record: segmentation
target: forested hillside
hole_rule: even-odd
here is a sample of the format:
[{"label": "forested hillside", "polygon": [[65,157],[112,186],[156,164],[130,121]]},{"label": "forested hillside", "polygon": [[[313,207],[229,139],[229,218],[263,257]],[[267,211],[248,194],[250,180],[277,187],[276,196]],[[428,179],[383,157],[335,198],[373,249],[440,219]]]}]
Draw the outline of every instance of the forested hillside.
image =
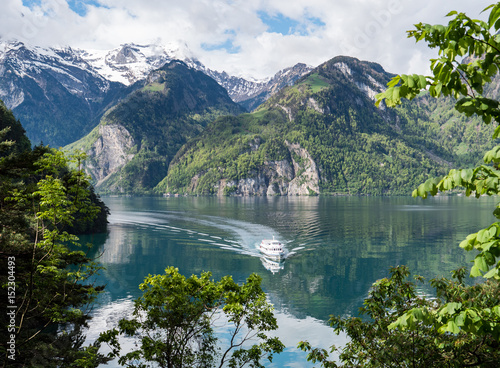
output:
[{"label": "forested hillside", "polygon": [[77,166],[83,157],[66,158],[62,152],[45,146],[36,146],[33,150],[21,124],[0,100],[0,251],[3,261],[0,266],[1,298],[10,305],[8,313],[1,313],[0,322],[4,327],[0,333],[0,353],[6,366],[51,366],[50,362],[75,361],[86,354],[82,344],[82,329],[89,318],[88,307],[102,287],[98,287],[89,281],[98,268],[88,256],[86,247],[79,246],[76,234],[106,232],[108,209],[95,193],[83,171],[69,168],[70,161]]},{"label": "forested hillside", "polygon": [[424,96],[395,110],[377,109],[374,104],[374,95],[383,90],[390,77],[379,65],[347,57],[337,57],[320,66],[301,79],[292,87],[286,88],[263,104],[256,112],[235,117],[223,117],[210,124],[205,131],[181,149],[170,167],[168,177],[159,184],[156,190],[194,194],[245,195],[302,194],[409,194],[413,188],[428,177],[444,173],[451,164],[470,165],[480,160],[488,128],[481,128],[476,119],[467,119],[454,112],[452,99],[439,103]]},{"label": "forested hillside", "polygon": [[89,135],[67,147],[67,150],[80,149],[88,153],[89,161],[86,167],[96,182],[96,187],[100,192],[143,193],[149,191],[166,176],[169,163],[183,144],[200,133],[207,124],[222,115],[237,114],[244,110],[230,99],[226,91],[212,79],[201,72],[188,68],[182,61],[174,61],[151,73],[142,87],[105,113],[99,125]]}]

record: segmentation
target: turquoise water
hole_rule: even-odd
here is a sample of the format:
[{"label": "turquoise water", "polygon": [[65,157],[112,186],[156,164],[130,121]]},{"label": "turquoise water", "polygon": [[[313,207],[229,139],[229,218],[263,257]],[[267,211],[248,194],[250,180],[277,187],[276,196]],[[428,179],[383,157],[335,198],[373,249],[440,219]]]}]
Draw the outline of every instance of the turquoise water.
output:
[{"label": "turquoise water", "polygon": [[[413,272],[427,277],[450,276],[450,271],[466,264],[474,257],[459,248],[458,244],[467,235],[494,222],[492,212],[496,202],[492,199],[477,200],[461,197],[441,197],[424,200],[402,197],[389,198],[383,197],[229,198],[198,197],[164,198],[103,198],[111,210],[109,234],[82,239],[95,243],[95,255],[100,254],[100,261],[105,268],[97,282],[107,284],[106,291],[100,298],[89,333],[90,340],[101,331],[111,327],[132,308],[132,300],[140,295],[138,286],[148,274],[162,273],[167,266],[174,266],[187,276],[210,270],[216,279],[228,274],[241,283],[254,271],[264,279],[262,285],[274,307],[280,328],[278,334],[288,349],[269,366],[280,367],[308,367],[304,355],[295,348],[299,340],[308,340],[315,346],[327,347],[332,344],[342,345],[346,337],[334,335],[327,323],[330,315],[355,315],[374,280],[387,276],[390,267],[406,263]],[[256,247],[262,239],[274,237],[285,243],[290,256],[277,266],[262,259]]]}]

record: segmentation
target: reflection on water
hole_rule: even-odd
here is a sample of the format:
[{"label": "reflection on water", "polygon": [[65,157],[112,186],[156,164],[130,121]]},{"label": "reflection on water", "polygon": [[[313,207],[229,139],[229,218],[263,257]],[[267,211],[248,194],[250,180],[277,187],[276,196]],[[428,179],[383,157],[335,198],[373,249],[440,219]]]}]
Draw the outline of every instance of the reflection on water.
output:
[{"label": "reflection on water", "polygon": [[284,259],[280,259],[278,260],[263,256],[263,257],[260,258],[264,268],[274,274],[284,269]]},{"label": "reflection on water", "polygon": [[[262,285],[284,324],[298,332],[286,332],[288,350],[276,366],[306,366],[304,358],[296,365],[296,343],[302,339],[314,340],[318,329],[325,332],[325,339],[319,345],[325,347],[336,342],[332,331],[326,324],[330,315],[355,315],[373,282],[387,275],[390,267],[406,263],[413,272],[429,278],[437,276],[449,276],[451,270],[464,265],[475,256],[458,248],[458,243],[468,234],[488,225],[495,220],[492,215],[494,201],[452,197],[437,198],[423,201],[410,198],[334,198],[315,197],[311,198],[104,198],[111,211],[109,233],[107,238],[97,242],[96,254],[103,252],[100,260],[106,269],[97,281],[107,285],[106,292],[101,299],[102,306],[96,309],[96,314],[117,311],[139,295],[138,286],[148,274],[163,273],[166,267],[175,266],[186,276],[211,270],[214,280],[231,274],[236,282],[243,282],[254,271],[262,277]],[[261,240],[273,236],[283,242],[289,253],[284,263],[262,257],[257,248]],[[95,318],[93,328],[102,328],[103,318]]]},{"label": "reflection on water", "polygon": [[[270,336],[279,336],[281,341],[288,347],[283,353],[275,357],[272,364],[266,362],[264,366],[277,368],[284,367],[306,367],[311,366],[306,361],[306,355],[294,347],[302,336],[307,336],[308,341],[314,346],[327,349],[333,344],[340,347],[346,343],[347,339],[345,334],[335,335],[330,327],[322,321],[309,317],[298,319],[285,312],[280,311],[276,311],[275,315],[279,328]],[[133,302],[131,296],[117,300],[111,300],[109,293],[104,293],[103,298],[106,302],[94,312],[90,327],[87,333],[87,342],[91,342],[96,340],[101,332],[105,330],[115,328],[119,320],[126,317],[131,319],[133,308]],[[120,343],[124,351],[130,351],[136,348],[134,339],[129,337],[120,337]],[[224,331],[225,326],[219,319],[217,323],[219,333],[227,332],[227,336],[229,336],[229,331]],[[114,368],[119,366],[116,360],[109,363],[102,367]],[[102,353],[110,352],[104,347]],[[220,339],[224,341],[225,335]],[[314,331],[313,335],[310,331]]]}]

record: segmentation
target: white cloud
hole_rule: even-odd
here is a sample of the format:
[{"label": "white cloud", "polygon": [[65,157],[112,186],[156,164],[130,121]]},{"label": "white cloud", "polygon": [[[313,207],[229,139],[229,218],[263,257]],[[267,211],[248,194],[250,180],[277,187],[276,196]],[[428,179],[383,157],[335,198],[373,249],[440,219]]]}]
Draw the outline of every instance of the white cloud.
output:
[{"label": "white cloud", "polygon": [[[436,55],[424,45],[415,45],[414,41],[406,38],[406,31],[420,21],[428,23],[446,23],[445,15],[451,10],[464,11],[475,18],[491,1],[449,0],[434,1],[392,0],[258,0],[253,1],[241,0],[96,0],[102,7],[88,5],[86,15],[81,16],[72,11],[64,0],[42,0],[41,5],[30,8],[23,6],[23,0],[4,0],[3,10],[0,16],[0,36],[19,39],[37,45],[68,45],[75,47],[104,49],[116,47],[123,43],[181,42],[186,43],[195,55],[209,67],[235,74],[259,77],[269,76],[281,69],[299,62],[317,65],[337,55],[348,55],[380,63],[387,70],[393,72],[425,72],[430,58]],[[301,26],[302,33],[285,35],[273,32],[258,16],[263,12],[272,17],[280,16],[285,19],[290,19]],[[223,45],[229,39],[238,53],[230,53],[225,50],[206,49],[206,45]],[[310,19],[322,21],[321,25]]]}]

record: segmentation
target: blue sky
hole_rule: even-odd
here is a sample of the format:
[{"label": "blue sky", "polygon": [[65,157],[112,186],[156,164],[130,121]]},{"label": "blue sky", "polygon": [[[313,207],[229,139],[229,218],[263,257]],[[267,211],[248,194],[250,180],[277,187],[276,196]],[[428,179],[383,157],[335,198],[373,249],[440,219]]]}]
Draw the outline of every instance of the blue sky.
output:
[{"label": "blue sky", "polygon": [[[81,16],[86,16],[89,7],[104,7],[104,5],[95,0],[68,0],[67,3],[70,9],[77,14]],[[37,6],[41,6],[45,2],[42,0],[22,0],[22,4],[26,7],[32,9]]]},{"label": "blue sky", "polygon": [[147,44],[152,43],[187,45],[192,54],[209,67],[235,75],[258,78],[271,76],[279,70],[301,62],[315,66],[338,55],[346,55],[380,63],[387,70],[395,73],[426,72],[429,58],[436,56],[432,51],[405,36],[414,23],[444,23],[446,14],[451,10],[464,11],[477,18],[490,1],[477,0],[365,0],[148,0],[2,0],[2,12],[0,16],[0,38],[17,38],[31,44],[43,46],[70,46],[76,48],[111,49],[125,43]]},{"label": "blue sky", "polygon": [[270,14],[264,11],[259,11],[258,15],[260,19],[267,27],[267,32],[276,33],[283,35],[290,35],[297,34],[303,36],[307,36],[311,34],[310,25],[314,28],[318,27],[322,27],[326,25],[321,19],[314,17],[309,17],[305,16],[300,19],[293,19],[281,13],[274,14]]}]

